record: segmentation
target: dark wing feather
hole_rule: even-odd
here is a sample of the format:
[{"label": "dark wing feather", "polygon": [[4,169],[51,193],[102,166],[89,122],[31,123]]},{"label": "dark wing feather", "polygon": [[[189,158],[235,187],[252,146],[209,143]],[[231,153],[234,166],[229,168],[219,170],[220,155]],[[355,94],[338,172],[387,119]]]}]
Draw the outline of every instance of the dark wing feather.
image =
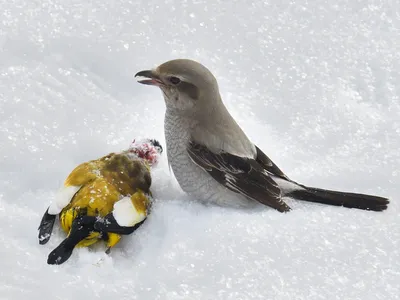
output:
[{"label": "dark wing feather", "polygon": [[238,156],[223,152],[217,154],[211,151],[206,147],[191,141],[188,146],[187,150],[190,157],[196,164],[206,171],[217,181],[232,191],[236,192],[258,201],[263,204],[276,209],[281,212],[289,211],[290,207],[281,199],[281,193],[280,189],[273,179],[268,174],[264,169],[256,160]]},{"label": "dark wing feather", "polygon": [[256,161],[268,172],[283,179],[291,181],[276,165],[275,165],[271,159],[256,146]]}]

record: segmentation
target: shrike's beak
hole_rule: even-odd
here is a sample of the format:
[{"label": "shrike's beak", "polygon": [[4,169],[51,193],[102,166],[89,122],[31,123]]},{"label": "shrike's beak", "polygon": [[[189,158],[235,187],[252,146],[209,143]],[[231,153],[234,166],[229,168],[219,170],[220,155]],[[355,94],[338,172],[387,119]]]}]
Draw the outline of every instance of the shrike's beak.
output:
[{"label": "shrike's beak", "polygon": [[157,74],[156,74],[151,70],[145,70],[137,73],[134,77],[141,77],[146,79],[139,79],[138,82],[144,84],[148,85],[152,85],[159,86],[164,84],[161,80]]}]

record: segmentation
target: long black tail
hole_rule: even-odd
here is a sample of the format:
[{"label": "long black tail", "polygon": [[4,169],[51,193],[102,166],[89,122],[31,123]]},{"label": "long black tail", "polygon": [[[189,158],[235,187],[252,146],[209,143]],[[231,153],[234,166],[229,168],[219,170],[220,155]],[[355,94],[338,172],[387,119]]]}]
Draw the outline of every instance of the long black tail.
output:
[{"label": "long black tail", "polygon": [[94,224],[96,220],[96,217],[90,216],[82,216],[76,218],[73,222],[69,233],[66,239],[63,240],[58,247],[51,252],[48,257],[47,263],[52,265],[56,264],[57,265],[64,263],[71,256],[74,249],[77,244],[88,236],[89,236],[92,231],[94,231]]},{"label": "long black tail", "polygon": [[306,201],[338,206],[343,206],[349,208],[354,208],[366,210],[377,211],[382,211],[386,209],[389,203],[389,199],[377,196],[354,193],[335,191],[316,188],[299,185],[305,189],[294,190],[285,195],[296,199]]}]

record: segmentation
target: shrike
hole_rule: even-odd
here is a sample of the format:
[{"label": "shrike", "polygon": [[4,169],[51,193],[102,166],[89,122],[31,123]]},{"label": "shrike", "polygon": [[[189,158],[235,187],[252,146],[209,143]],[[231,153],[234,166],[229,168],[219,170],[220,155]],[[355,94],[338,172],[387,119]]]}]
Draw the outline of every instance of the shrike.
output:
[{"label": "shrike", "polygon": [[181,188],[187,193],[204,202],[212,202],[219,205],[240,206],[248,206],[258,202],[271,207],[281,212],[288,212],[291,208],[283,201],[282,197],[290,197],[300,200],[367,210],[380,211],[385,210],[389,202],[387,198],[369,195],[328,190],[304,186],[288,178],[256,145],[252,143],[230,114],[223,103],[219,91],[217,80],[206,67],[195,61],[184,59],[176,59],[164,63],[154,69],[138,72],[134,77],[143,77],[139,82],[143,84],[158,86],[162,91],[166,106],[164,127],[166,140],[168,161]]}]

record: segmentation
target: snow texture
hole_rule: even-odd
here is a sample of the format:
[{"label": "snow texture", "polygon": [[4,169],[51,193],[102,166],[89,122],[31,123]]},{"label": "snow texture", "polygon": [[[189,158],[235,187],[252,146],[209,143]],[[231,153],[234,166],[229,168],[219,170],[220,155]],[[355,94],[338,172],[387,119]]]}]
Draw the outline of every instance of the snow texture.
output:
[{"label": "snow texture", "polygon": [[[364,0],[264,1],[164,1],[0,0],[0,226],[0,298],[16,300],[31,298],[50,299],[254,299],[294,300],[308,299],[394,300],[400,297],[400,32],[400,4],[395,1]],[[150,216],[134,234],[125,237],[107,257],[104,246],[76,249],[70,259],[61,266],[46,265],[47,255],[66,237],[56,224],[52,237],[46,245],[38,245],[37,228],[44,212],[67,176],[79,163],[127,148],[134,138],[157,138],[165,148],[163,129],[164,103],[159,89],[138,84],[132,75],[177,57],[196,59],[211,69],[218,79],[222,96],[229,110],[251,139],[291,178],[306,185],[386,196],[392,200],[388,210],[380,213],[287,200],[294,210],[284,215],[271,209],[242,210],[202,205],[182,193],[168,169],[165,152],[153,174],[154,205]]]}]

